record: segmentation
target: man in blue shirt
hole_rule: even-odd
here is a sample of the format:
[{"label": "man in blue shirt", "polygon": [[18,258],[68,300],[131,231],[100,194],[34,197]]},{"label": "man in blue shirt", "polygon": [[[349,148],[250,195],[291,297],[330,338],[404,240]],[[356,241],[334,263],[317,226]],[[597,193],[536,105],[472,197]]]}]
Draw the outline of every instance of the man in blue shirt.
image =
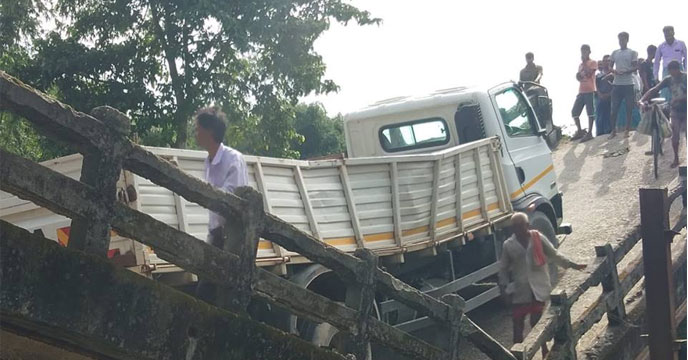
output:
[{"label": "man in blue shirt", "polygon": [[610,115],[611,117],[611,108],[612,76],[610,76],[609,61],[610,63],[610,55],[604,55],[602,60],[599,65],[599,71],[596,77],[597,99],[597,104],[596,108],[597,112],[596,117],[596,136],[611,133]]}]

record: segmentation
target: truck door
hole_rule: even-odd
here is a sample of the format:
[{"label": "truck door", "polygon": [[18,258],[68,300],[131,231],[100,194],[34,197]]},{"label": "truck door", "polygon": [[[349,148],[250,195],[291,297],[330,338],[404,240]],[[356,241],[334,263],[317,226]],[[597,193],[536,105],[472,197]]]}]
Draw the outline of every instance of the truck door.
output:
[{"label": "truck door", "polygon": [[532,108],[523,93],[517,88],[512,85],[496,87],[490,93],[497,116],[501,121],[500,127],[503,135],[502,139],[507,151],[513,162],[520,186],[520,190],[514,190],[510,195],[512,202],[526,194],[537,193],[549,199],[553,198],[557,193],[556,176],[550,150],[542,135],[543,131],[538,124]]}]

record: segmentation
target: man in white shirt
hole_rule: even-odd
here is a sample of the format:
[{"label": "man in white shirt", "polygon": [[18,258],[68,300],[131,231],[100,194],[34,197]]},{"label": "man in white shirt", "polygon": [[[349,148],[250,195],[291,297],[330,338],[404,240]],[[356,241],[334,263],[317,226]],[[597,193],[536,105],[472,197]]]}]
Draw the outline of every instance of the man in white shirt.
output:
[{"label": "man in white shirt", "polygon": [[[239,187],[248,186],[248,175],[246,166],[242,153],[222,143],[226,128],[226,122],[225,115],[216,106],[200,109],[195,115],[196,131],[196,139],[199,146],[208,151],[208,156],[205,160],[204,176],[206,181],[214,187],[227,192],[233,192]],[[224,245],[224,238],[223,227],[227,221],[220,214],[210,211],[209,216],[207,243],[222,249]],[[206,301],[211,300],[215,293],[215,286],[200,280],[197,289],[197,296]]]},{"label": "man in white shirt", "polygon": [[[505,302],[511,305],[513,325],[513,343],[519,343],[523,341],[523,336],[525,317],[529,314],[531,327],[538,322],[544,309],[545,304],[549,299],[552,288],[548,263],[553,263],[564,268],[585,269],[586,265],[576,263],[559,253],[545,235],[536,230],[531,230],[528,215],[521,212],[515,212],[511,218],[511,226],[513,233],[503,244],[500,261],[499,282],[500,291]],[[547,347],[543,344],[542,351],[544,358],[548,351]]]},{"label": "man in white shirt", "polygon": [[633,108],[636,102],[635,89],[633,74],[638,70],[638,56],[637,52],[627,47],[630,35],[626,32],[620,32],[618,37],[620,48],[611,53],[610,61],[611,59],[610,67],[614,76],[611,100],[611,130],[610,139],[615,137],[617,129],[616,122],[619,108],[624,101],[625,103],[626,117],[625,136],[628,137],[630,132]]},{"label": "man in white shirt", "polygon": [[[668,64],[674,61],[678,61],[681,66],[681,71],[685,71],[687,58],[688,56],[685,42],[682,41],[675,38],[675,34],[673,26],[664,26],[663,31],[665,42],[659,45],[655,54],[653,68],[654,80],[655,78],[657,84],[669,75]],[[661,97],[664,97],[669,103],[671,100],[671,93],[667,87],[661,91]],[[661,76],[659,72],[660,68],[660,62],[663,70]]]}]

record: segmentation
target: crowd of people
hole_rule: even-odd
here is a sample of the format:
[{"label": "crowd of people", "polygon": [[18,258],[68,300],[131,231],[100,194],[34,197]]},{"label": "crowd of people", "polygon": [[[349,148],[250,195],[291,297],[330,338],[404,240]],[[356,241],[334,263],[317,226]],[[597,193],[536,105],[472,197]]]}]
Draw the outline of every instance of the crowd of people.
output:
[{"label": "crowd of people", "polygon": [[[674,37],[674,27],[666,26],[663,30],[665,41],[658,46],[653,45],[647,46],[647,59],[638,59],[638,53],[628,47],[629,34],[625,32],[618,33],[619,48],[597,62],[591,58],[591,48],[588,44],[581,45],[581,61],[575,76],[579,83],[578,93],[573,104],[572,115],[577,130],[571,139],[585,142],[593,138],[593,125],[596,129],[596,136],[608,134],[610,139],[617,136],[617,131],[623,131],[627,138],[640,121],[640,112],[650,110],[647,101],[659,95],[665,99],[672,128],[672,144],[674,152],[673,167],[677,167],[680,135],[686,133],[686,44]],[[530,317],[531,327],[537,323],[550,296],[551,284],[548,262],[562,267],[583,270],[587,265],[577,263],[560,254],[545,235],[531,228],[527,214],[517,212],[512,216],[511,223],[513,235],[504,242],[500,261],[499,284],[501,294],[505,302],[511,306],[513,325],[513,343],[522,342],[526,315]],[[543,74],[543,68],[534,63],[534,54],[526,53],[526,67],[520,71],[520,81],[527,90],[530,82],[539,84]],[[587,129],[582,126],[580,118],[584,108],[588,117]],[[548,352],[547,345],[542,345],[543,358]]]},{"label": "crowd of people", "polygon": [[[591,48],[588,44],[581,45],[581,62],[576,73],[576,78],[579,83],[579,90],[572,108],[572,115],[577,130],[571,139],[583,142],[593,139],[593,124],[596,136],[608,134],[610,139],[617,135],[617,130],[623,131],[626,137],[639,124],[641,111],[648,111],[647,100],[659,94],[668,104],[666,112],[672,123],[672,145],[674,152],[674,160],[672,167],[678,166],[679,143],[681,134],[686,132],[686,62],[687,58],[686,43],[675,38],[675,32],[673,26],[664,26],[663,31],[665,41],[658,46],[653,45],[647,46],[647,55],[645,59],[639,58],[638,52],[628,48],[630,35],[625,31],[618,34],[619,48],[597,61],[591,59]],[[539,83],[543,73],[542,67],[535,64],[533,53],[526,53],[527,66],[520,72],[520,81]],[[588,117],[587,129],[582,126],[580,116],[584,108]]]}]

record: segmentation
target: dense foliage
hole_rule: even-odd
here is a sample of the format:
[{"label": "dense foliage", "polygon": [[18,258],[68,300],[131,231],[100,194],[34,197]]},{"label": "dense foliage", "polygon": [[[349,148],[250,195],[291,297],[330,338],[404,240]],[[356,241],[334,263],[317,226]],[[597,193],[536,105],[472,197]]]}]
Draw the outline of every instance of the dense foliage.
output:
[{"label": "dense foliage", "polygon": [[[346,24],[351,21],[364,25],[380,22],[369,14],[339,0],[266,0],[244,1],[198,0],[0,0],[0,68],[43,91],[49,91],[81,112],[105,104],[118,108],[131,117],[133,131],[144,145],[186,147],[192,144],[190,119],[198,108],[211,104],[221,106],[231,119],[226,137],[229,144],[251,154],[285,157],[299,157],[299,148],[309,155],[318,154],[318,148],[340,152],[341,128],[334,139],[336,121],[330,121],[320,107],[297,106],[299,98],[312,93],[326,93],[338,90],[334,82],[324,78],[325,66],[322,59],[313,49],[314,42],[334,21]],[[40,138],[4,114],[0,126],[3,136],[13,131]],[[322,130],[327,134],[298,133],[299,126],[303,131]],[[303,118],[311,119],[318,124],[305,125]]]},{"label": "dense foliage", "polygon": [[322,105],[316,103],[308,105],[300,104],[296,107],[296,114],[294,127],[297,133],[303,136],[303,142],[292,144],[292,148],[298,151],[302,159],[306,159],[326,155],[343,153],[346,149],[343,130],[343,122],[341,116],[333,118],[328,117]]}]

